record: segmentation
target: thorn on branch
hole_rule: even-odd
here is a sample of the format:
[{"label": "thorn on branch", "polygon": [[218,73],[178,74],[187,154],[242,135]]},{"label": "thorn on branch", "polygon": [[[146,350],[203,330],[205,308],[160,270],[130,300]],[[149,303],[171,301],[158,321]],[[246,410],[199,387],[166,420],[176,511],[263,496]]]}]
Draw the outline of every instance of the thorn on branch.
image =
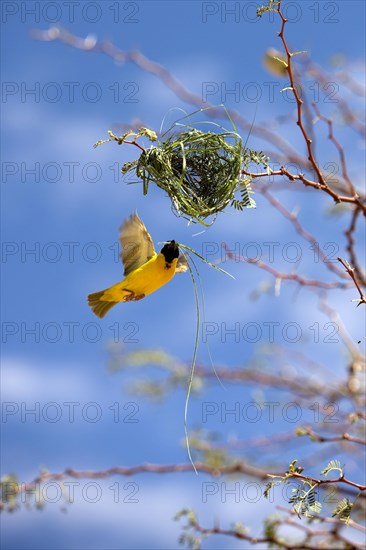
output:
[{"label": "thorn on branch", "polygon": [[353,281],[360,295],[360,299],[356,300],[352,300],[352,301],[356,301],[358,302],[357,307],[362,303],[366,304],[366,299],[359,285],[354,273],[354,269],[351,267],[349,263],[344,261],[341,257],[337,257],[337,259],[345,268],[348,274],[349,274]]}]

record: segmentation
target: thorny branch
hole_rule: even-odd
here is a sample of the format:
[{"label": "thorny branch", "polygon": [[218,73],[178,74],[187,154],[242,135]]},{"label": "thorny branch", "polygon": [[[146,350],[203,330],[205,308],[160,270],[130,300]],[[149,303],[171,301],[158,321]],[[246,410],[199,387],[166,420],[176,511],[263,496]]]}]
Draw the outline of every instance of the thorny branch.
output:
[{"label": "thorny branch", "polygon": [[[136,466],[129,467],[119,466],[100,471],[67,469],[59,473],[43,472],[31,482],[19,484],[19,491],[26,492],[34,490],[37,484],[43,483],[47,481],[61,481],[67,478],[83,479],[102,479],[117,475],[122,476],[130,476],[143,473],[151,473],[162,474],[176,472],[193,472],[193,466],[188,463],[165,465],[147,463]],[[204,463],[198,462],[195,465],[197,472],[205,473],[215,477],[225,475],[238,474],[242,474],[264,480],[268,480],[268,473],[264,470],[242,462],[238,462],[234,464],[218,466],[210,466]],[[366,485],[359,484],[342,476],[337,479],[316,479],[296,472],[292,472],[291,477],[299,479],[307,480],[318,485],[341,484],[355,488],[361,491],[366,491]],[[286,476],[285,472],[278,474],[270,474],[280,477]]]},{"label": "thorny branch", "polygon": [[366,440],[364,439],[353,436],[347,433],[344,433],[340,435],[334,436],[327,436],[321,435],[317,433],[310,427],[302,428],[301,427],[302,435],[306,435],[310,437],[314,441],[321,442],[325,442],[346,441],[362,445],[366,445]]},{"label": "thorny branch", "polygon": [[[125,51],[117,47],[109,41],[98,41],[88,38],[82,39],[64,30],[57,27],[52,27],[46,31],[37,30],[32,33],[34,38],[41,41],[54,41],[58,40],[74,48],[89,52],[99,52],[104,54],[111,58],[117,63],[121,64],[129,61],[137,66],[142,70],[155,76],[161,80],[179,99],[197,108],[203,108],[211,107],[210,114],[213,118],[222,118],[222,109],[216,107],[203,100],[201,95],[192,92],[186,88],[162,65],[149,59],[140,52],[136,50],[132,51]],[[287,159],[296,164],[302,166],[308,162],[291,146],[289,142],[274,132],[270,131],[265,125],[252,125],[239,111],[228,109],[228,112],[237,125],[247,132],[251,130],[253,134],[273,144],[281,151],[285,154]]]},{"label": "thorny branch", "polygon": [[[278,11],[281,21],[281,28],[279,35],[286,53],[288,73],[297,108],[297,124],[306,144],[308,159],[300,155],[288,141],[263,125],[256,125],[252,127],[253,134],[276,146],[285,156],[287,160],[309,170],[309,163],[316,176],[312,179],[303,173],[292,173],[283,166],[279,169],[257,174],[243,171],[244,175],[259,179],[267,176],[284,177],[290,182],[300,182],[305,186],[325,192],[337,203],[345,203],[353,206],[351,224],[345,232],[350,260],[352,267],[338,257],[346,272],[327,262],[324,253],[319,249],[320,257],[328,268],[342,278],[351,277],[360,295],[359,304],[366,302],[360,286],[366,284],[365,277],[357,261],[354,245],[354,233],[360,212],[366,213],[364,198],[355,188],[349,176],[343,146],[334,136],[332,120],[322,115],[314,104],[318,118],[327,123],[330,139],[338,150],[342,169],[342,186],[330,186],[315,157],[313,145],[303,121],[305,115],[292,59],[295,54],[290,51],[285,37],[286,21],[281,11],[281,0],[278,1]],[[47,31],[35,31],[34,38],[44,41],[58,40],[73,47],[86,51],[103,53],[119,63],[130,61],[143,70],[156,76],[182,100],[199,108],[208,106],[199,94],[191,93],[163,66],[149,59],[137,51],[123,51],[109,42],[99,42],[89,37],[82,39],[54,26]],[[62,480],[69,477],[101,479],[116,475],[130,476],[147,472],[160,474],[172,472],[192,472],[191,464],[160,465],[154,464],[143,464],[131,467],[115,467],[101,471],[68,469],[59,473],[43,472],[30,483],[20,485],[20,491],[31,491],[37,484],[52,480]],[[235,381],[253,381],[275,387],[290,389],[299,395],[319,395],[319,384],[299,377],[283,380],[281,373],[253,372],[242,370],[236,372],[223,370],[218,374],[222,380]],[[286,542],[283,537],[271,536],[255,537],[233,530],[221,530],[218,526],[211,529],[201,527],[198,522],[194,526],[202,535],[217,534],[233,536],[254,544],[261,543],[275,544],[286,549],[317,549],[319,545],[311,545],[310,538],[314,536],[326,536],[327,532],[297,525],[288,517],[283,523],[295,526],[306,534],[305,540],[297,545]],[[240,258],[240,260],[255,264],[273,275],[278,280],[291,280],[301,285],[317,289],[350,288],[353,283],[339,282],[324,282],[305,278],[295,273],[281,273],[261,261]],[[211,467],[204,463],[196,463],[197,471],[214,476],[233,474],[241,474],[267,480],[267,471],[242,461],[238,463],[217,467]],[[311,244],[316,243],[315,238],[301,226],[297,216],[289,211],[268,191],[268,186],[259,190],[272,206],[291,222],[296,232]],[[317,479],[294,472],[292,477],[321,485],[342,484],[343,492],[355,494],[354,489],[364,492],[366,487],[342,476],[337,479]],[[318,442],[346,441],[364,445],[365,441],[346,432],[333,437],[320,435],[309,428],[307,434]],[[338,95],[339,107],[345,119],[358,131],[364,135],[365,127],[354,115],[345,101]],[[336,393],[341,391],[354,397],[358,390],[349,381],[348,388],[339,383],[322,388],[322,395],[331,399]],[[354,549],[362,547],[345,538],[338,530],[344,524],[335,518],[316,518],[321,522],[333,524],[335,538]],[[354,344],[347,334],[343,334],[343,339],[351,354],[350,379],[357,376],[353,366],[359,356]],[[252,125],[236,110],[229,110],[230,117],[243,129],[248,131]],[[321,82],[324,77],[319,69],[306,58],[307,71]],[[209,378],[213,373],[197,365],[197,375]],[[322,309],[334,319],[334,312],[323,302]],[[212,117],[222,117],[222,111],[212,106]],[[365,529],[350,519],[350,525],[360,530]],[[354,88],[356,84],[343,77],[343,81]],[[360,418],[365,418],[365,414],[361,411],[355,414]],[[291,510],[283,509],[291,516],[295,513]],[[357,93],[365,91],[357,88]],[[227,251],[229,257],[235,255]]]},{"label": "thorny branch", "polygon": [[[314,169],[318,179],[317,185],[313,185],[311,186],[322,190],[329,194],[334,200],[337,203],[346,201],[330,188],[315,158],[312,146],[312,141],[309,137],[303,123],[303,101],[300,96],[298,87],[294,80],[294,71],[292,63],[292,58],[294,53],[290,52],[285,36],[285,28],[287,21],[281,11],[281,0],[278,1],[278,13],[282,22],[281,28],[279,35],[286,53],[287,61],[287,72],[289,76],[292,91],[296,100],[297,108],[297,124],[300,129],[306,144],[308,153],[308,159]],[[366,205],[362,203],[358,194],[351,183],[351,192],[352,194],[351,201],[366,214]],[[346,183],[350,183],[349,178]]]},{"label": "thorny branch", "polygon": [[347,388],[350,394],[354,396],[357,404],[361,398],[364,407],[364,400],[362,396],[362,388],[359,374],[365,371],[365,358],[359,350],[350,336],[339,314],[336,310],[329,306],[324,296],[324,295],[320,297],[319,308],[328,316],[331,321],[336,323],[338,328],[338,333],[350,355],[350,359],[348,363],[348,373]]},{"label": "thorny branch", "polygon": [[344,233],[348,242],[346,250],[348,251],[350,259],[350,263],[354,268],[356,275],[362,286],[366,286],[366,276],[363,272],[359,264],[356,255],[355,248],[355,243],[354,234],[356,227],[357,219],[361,210],[355,209],[353,213],[350,225],[348,229],[346,229]]},{"label": "thorny branch", "polygon": [[360,299],[356,301],[359,303],[357,304],[358,306],[362,303],[366,303],[366,299],[359,285],[354,273],[354,269],[342,259],[338,256],[338,261],[345,267],[346,271],[352,279],[360,295]]},{"label": "thorny branch", "polygon": [[303,123],[302,115],[303,101],[300,97],[297,85],[294,81],[294,72],[292,64],[292,59],[293,53],[291,53],[287,44],[284,33],[285,31],[285,26],[287,22],[281,11],[281,1],[279,1],[278,8],[278,13],[281,19],[282,23],[281,29],[279,33],[279,36],[283,44],[287,58],[287,72],[289,76],[292,91],[296,100],[297,108],[297,121],[296,123],[299,127],[306,143],[308,154],[308,159],[317,174],[319,184],[325,189],[329,188],[315,159],[312,148],[312,142],[307,133]]},{"label": "thorny branch", "polygon": [[340,159],[342,171],[343,178],[347,183],[349,188],[349,192],[354,196],[357,194],[354,186],[348,174],[346,160],[343,147],[337,139],[335,138],[333,128],[333,122],[331,118],[323,116],[315,102],[311,102],[318,119],[323,121],[327,124],[328,128],[328,140],[332,141],[338,151]]},{"label": "thorny branch", "polygon": [[[38,30],[33,32],[33,38],[43,41],[54,41],[58,40],[72,47],[89,52],[100,52],[110,57],[118,63],[132,62],[146,72],[153,74],[157,77],[182,100],[198,108],[211,107],[210,115],[215,118],[222,118],[222,110],[204,101],[201,96],[188,90],[163,66],[149,59],[138,51],[125,51],[115,46],[110,42],[99,42],[93,38],[80,38],[58,27],[51,27],[48,31],[42,31]],[[331,196],[336,203],[346,202],[354,204],[366,214],[366,207],[358,194],[352,196],[340,195],[329,187],[316,162],[312,153],[311,142],[300,118],[300,127],[302,126],[303,134],[310,153],[311,164],[315,169],[319,181],[312,181],[303,174],[291,174],[284,168],[278,171],[271,171],[271,175],[286,175],[290,181],[300,180],[303,184],[325,192]],[[300,166],[307,166],[308,162],[282,137],[264,125],[252,125],[238,111],[228,109],[229,116],[245,131],[249,131],[274,145],[285,154],[287,160]],[[298,115],[303,116],[301,107],[303,102],[299,96],[293,81],[293,69],[291,63],[291,56],[284,35],[284,27],[286,20],[283,19],[282,38],[285,48],[290,60],[289,67],[295,96],[298,101]]]},{"label": "thorny branch", "polygon": [[275,277],[276,280],[286,280],[293,281],[302,286],[320,289],[334,289],[338,288],[341,289],[350,288],[350,284],[337,281],[333,282],[326,282],[315,279],[308,279],[303,277],[296,273],[282,273],[273,268],[261,260],[240,256],[229,250],[228,246],[225,244],[225,250],[228,258],[240,262],[254,264],[258,267],[268,272]]},{"label": "thorny branch", "polygon": [[262,186],[258,190],[280,214],[291,222],[296,232],[308,242],[312,245],[312,247],[318,251],[319,256],[327,268],[341,277],[346,278],[347,275],[340,269],[331,262],[329,260],[327,256],[320,247],[315,237],[303,228],[299,221],[298,217],[295,213],[291,212],[275,197],[268,191],[269,186]]},{"label": "thorny branch", "polygon": [[[338,518],[320,517],[320,516],[316,519],[321,523],[325,523],[332,524],[338,527],[344,527],[344,523],[340,520]],[[357,523],[350,519],[349,521],[349,525],[362,532],[366,532],[366,528],[364,526]],[[283,511],[289,515],[297,517],[296,513],[293,509],[289,509],[283,506],[279,505],[278,504],[277,509]]]},{"label": "thorny branch", "polygon": [[299,180],[306,186],[308,186],[318,190],[322,190],[333,198],[336,203],[341,203],[356,204],[358,209],[362,211],[366,216],[366,204],[363,203],[358,194],[353,196],[340,195],[331,188],[329,187],[327,183],[323,184],[313,180],[311,180],[302,173],[294,174],[284,167],[282,167],[278,170],[269,170],[269,172],[256,173],[245,170],[242,170],[242,174],[250,177],[254,179],[272,176],[286,176],[291,182]]},{"label": "thorny branch", "polygon": [[[320,518],[321,523],[328,523],[333,525],[333,530],[319,529],[315,529],[301,524],[290,517],[270,520],[268,527],[263,535],[259,536],[250,535],[244,525],[239,524],[230,529],[223,529],[217,524],[211,528],[204,528],[199,522],[196,515],[185,510],[181,515],[186,515],[188,519],[188,525],[185,530],[189,527],[192,533],[198,534],[205,538],[212,535],[219,535],[231,537],[241,540],[244,540],[254,545],[259,544],[264,544],[287,550],[319,550],[319,544],[316,538],[323,537],[331,543],[343,542],[349,550],[356,550],[364,548],[363,544],[351,541],[338,531],[343,525],[339,520],[332,518]],[[305,536],[303,540],[299,542],[292,542],[288,541],[276,531],[280,525],[288,525],[303,532]],[[195,549],[200,549],[199,540],[189,536],[184,537],[188,543],[191,543],[191,547]],[[291,515],[294,515],[291,510],[278,506],[277,508]],[[361,527],[354,521],[352,526],[356,528]]]},{"label": "thorny branch", "polygon": [[[335,97],[336,101],[335,103],[345,122],[365,139],[366,129],[365,123],[360,121],[355,115],[343,97],[335,89]],[[319,68],[306,54],[301,60],[304,64],[306,73],[312,78],[313,78],[322,85],[323,89],[327,89],[331,78],[328,74],[324,73],[324,70]],[[339,73],[336,77],[337,80],[341,82],[355,94],[361,96],[365,97],[365,87],[352,80],[348,74],[344,73]]]}]

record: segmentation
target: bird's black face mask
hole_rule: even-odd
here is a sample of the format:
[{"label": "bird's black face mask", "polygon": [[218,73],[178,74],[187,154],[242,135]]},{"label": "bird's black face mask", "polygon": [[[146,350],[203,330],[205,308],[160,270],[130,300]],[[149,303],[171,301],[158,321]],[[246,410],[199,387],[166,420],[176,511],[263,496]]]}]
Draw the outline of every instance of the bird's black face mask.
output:
[{"label": "bird's black face mask", "polygon": [[179,257],[179,250],[178,246],[174,240],[172,240],[161,249],[161,253],[164,255],[166,262],[170,264],[173,260],[174,259]]}]

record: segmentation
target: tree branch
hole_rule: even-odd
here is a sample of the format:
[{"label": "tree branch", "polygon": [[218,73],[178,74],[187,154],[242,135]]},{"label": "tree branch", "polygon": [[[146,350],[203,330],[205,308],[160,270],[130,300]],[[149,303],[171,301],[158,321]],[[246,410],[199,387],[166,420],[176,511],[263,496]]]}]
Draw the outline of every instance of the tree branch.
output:
[{"label": "tree branch", "polygon": [[362,303],[366,303],[366,299],[359,285],[354,273],[354,269],[352,267],[339,257],[338,256],[338,261],[345,267],[346,271],[352,279],[360,295],[360,299],[358,300],[354,300],[358,302],[357,307]]}]

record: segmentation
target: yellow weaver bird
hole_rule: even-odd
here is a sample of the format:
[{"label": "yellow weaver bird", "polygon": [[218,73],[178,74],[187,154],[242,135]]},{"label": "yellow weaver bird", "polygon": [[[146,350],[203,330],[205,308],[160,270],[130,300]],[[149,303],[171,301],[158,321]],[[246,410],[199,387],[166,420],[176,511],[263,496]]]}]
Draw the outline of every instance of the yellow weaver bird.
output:
[{"label": "yellow weaver bird", "polygon": [[94,313],[101,318],[115,305],[120,302],[137,301],[152,293],[170,281],[177,272],[184,272],[189,268],[185,257],[179,255],[179,248],[176,242],[172,240],[165,244],[159,253],[155,251],[152,239],[141,219],[134,213],[120,226],[120,241],[122,248],[121,256],[124,267],[124,279],[111,287],[88,296],[88,303]]}]

